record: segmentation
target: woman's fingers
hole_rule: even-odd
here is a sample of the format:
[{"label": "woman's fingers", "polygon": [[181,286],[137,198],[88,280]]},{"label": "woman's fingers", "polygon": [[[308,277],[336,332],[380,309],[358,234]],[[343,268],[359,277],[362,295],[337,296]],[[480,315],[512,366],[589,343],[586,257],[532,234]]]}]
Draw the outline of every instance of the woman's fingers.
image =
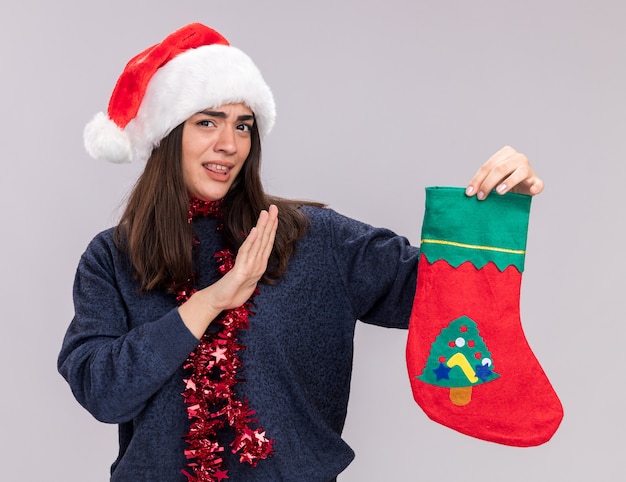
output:
[{"label": "woman's fingers", "polygon": [[268,261],[272,251],[278,224],[278,208],[272,205],[268,210],[260,213],[257,224],[250,232],[238,251],[233,269],[215,283],[207,288],[208,303],[219,310],[230,309],[241,305],[250,297],[267,268]]},{"label": "woman's fingers", "polygon": [[543,182],[536,174],[532,168],[528,159],[525,155],[508,146],[506,146],[494,154],[483,164],[469,183],[465,193],[470,196],[475,195],[481,200],[486,198],[494,188],[500,195],[512,191],[520,193],[534,195],[540,193],[543,189]]},{"label": "woman's fingers", "polygon": [[268,220],[264,230],[262,244],[262,255],[267,262],[271,254],[273,247],[277,230],[278,224],[278,208],[274,205],[270,205],[268,213]]},{"label": "woman's fingers", "polygon": [[278,208],[273,204],[267,211],[263,210],[260,214],[256,225],[251,231],[239,250],[237,259],[244,263],[255,263],[260,262],[266,264],[272,250],[278,223]]}]

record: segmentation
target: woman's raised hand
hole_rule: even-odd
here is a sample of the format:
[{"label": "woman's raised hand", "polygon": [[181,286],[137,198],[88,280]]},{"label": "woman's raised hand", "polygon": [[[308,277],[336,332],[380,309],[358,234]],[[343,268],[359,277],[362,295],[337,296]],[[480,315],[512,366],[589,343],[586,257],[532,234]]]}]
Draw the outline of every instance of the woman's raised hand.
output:
[{"label": "woman's raised hand", "polygon": [[248,300],[256,288],[258,282],[265,272],[273,247],[278,224],[278,208],[272,204],[267,211],[263,210],[260,214],[256,225],[239,248],[233,268],[220,279],[213,284],[193,294],[188,301],[179,307],[179,313],[184,323],[195,336],[200,339],[208,326],[222,311],[238,307]]},{"label": "woman's raised hand", "polygon": [[220,280],[213,286],[220,284],[219,289],[216,289],[211,301],[216,307],[224,310],[237,307],[246,302],[255,290],[258,282],[265,272],[273,246],[278,223],[278,208],[273,204],[268,211],[262,211],[259,216],[257,224],[251,231],[246,239],[239,248],[234,267]]}]

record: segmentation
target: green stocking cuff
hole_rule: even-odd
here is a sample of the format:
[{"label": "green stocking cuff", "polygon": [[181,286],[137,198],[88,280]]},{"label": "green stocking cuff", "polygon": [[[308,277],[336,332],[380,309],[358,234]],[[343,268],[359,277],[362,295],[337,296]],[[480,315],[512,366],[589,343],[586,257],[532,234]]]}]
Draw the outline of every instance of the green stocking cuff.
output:
[{"label": "green stocking cuff", "polygon": [[513,193],[501,195],[493,192],[483,202],[474,197],[467,197],[462,187],[426,187],[426,206],[422,230],[421,251],[431,263],[442,258],[456,268],[465,261],[470,261],[479,269],[489,262],[493,262],[501,271],[510,265],[516,266],[519,271],[523,272],[531,200],[531,196]]}]

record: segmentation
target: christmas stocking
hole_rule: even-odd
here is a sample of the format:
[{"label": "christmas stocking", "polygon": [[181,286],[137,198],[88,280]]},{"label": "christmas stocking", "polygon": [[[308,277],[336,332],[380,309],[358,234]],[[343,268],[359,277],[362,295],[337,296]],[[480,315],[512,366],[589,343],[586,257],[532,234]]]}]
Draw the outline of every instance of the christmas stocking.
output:
[{"label": "christmas stocking", "polygon": [[563,416],[562,406],[550,383],[525,339],[519,315],[519,301],[531,197],[510,193],[501,196],[494,193],[483,201],[465,196],[463,188],[431,187],[426,189],[426,209],[423,223],[417,287],[407,341],[407,365],[414,399],[432,420],[472,437],[513,446],[536,446],[548,441],[557,429]]}]

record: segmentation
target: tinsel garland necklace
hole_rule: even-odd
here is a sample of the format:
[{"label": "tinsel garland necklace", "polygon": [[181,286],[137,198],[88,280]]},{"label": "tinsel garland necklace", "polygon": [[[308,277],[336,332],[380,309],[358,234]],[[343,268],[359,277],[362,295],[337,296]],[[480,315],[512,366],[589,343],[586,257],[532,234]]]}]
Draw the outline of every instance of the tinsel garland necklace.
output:
[{"label": "tinsel garland necklace", "polygon": [[[183,473],[190,482],[213,482],[229,478],[221,455],[224,450],[217,438],[217,432],[228,425],[233,428],[235,436],[230,445],[233,453],[238,453],[240,462],[246,462],[253,466],[273,453],[273,441],[267,438],[262,427],[250,428],[259,421],[252,417],[255,412],[249,408],[247,399],[238,400],[234,391],[237,381],[237,370],[242,366],[238,353],[246,348],[236,340],[239,330],[248,329],[253,297],[258,293],[258,288],[246,303],[236,308],[225,311],[212,323],[219,323],[220,327],[218,333],[204,334],[195,350],[190,354],[183,367],[190,373],[185,381],[186,388],[182,395],[186,403],[188,416],[191,421],[189,433],[185,437],[188,447],[184,454],[190,461]],[[220,201],[206,201],[191,198],[189,210],[189,224],[195,217],[206,216],[222,219],[222,205]],[[229,249],[222,249],[214,255],[218,263],[217,272],[222,276],[233,268],[236,255]],[[192,274],[184,287],[177,292],[177,300],[181,305],[197,290],[192,286],[198,274]],[[194,250],[200,241],[194,237]],[[220,223],[218,230],[223,229]]]}]

